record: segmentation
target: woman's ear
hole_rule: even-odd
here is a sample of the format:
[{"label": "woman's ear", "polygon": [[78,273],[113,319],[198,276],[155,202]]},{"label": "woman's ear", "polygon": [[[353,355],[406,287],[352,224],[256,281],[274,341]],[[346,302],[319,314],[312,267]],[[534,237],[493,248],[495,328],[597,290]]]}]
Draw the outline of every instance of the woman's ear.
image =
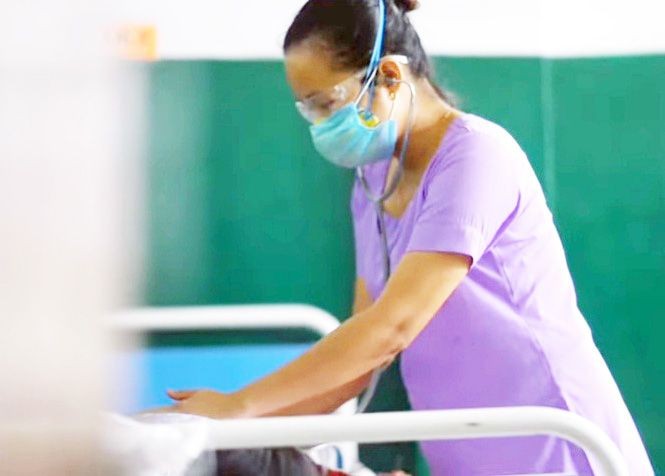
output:
[{"label": "woman's ear", "polygon": [[386,57],[382,62],[379,69],[383,83],[387,88],[390,95],[394,97],[399,87],[399,81],[402,80],[402,72],[398,63]]}]

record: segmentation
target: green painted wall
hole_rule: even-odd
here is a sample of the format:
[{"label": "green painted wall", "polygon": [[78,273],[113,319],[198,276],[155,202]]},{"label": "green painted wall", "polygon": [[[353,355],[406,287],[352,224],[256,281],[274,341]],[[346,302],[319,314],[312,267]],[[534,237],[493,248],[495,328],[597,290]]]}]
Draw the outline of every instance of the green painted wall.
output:
[{"label": "green painted wall", "polygon": [[294,107],[279,63],[165,62],[150,66],[150,161],[148,302],[161,305],[230,302],[307,302],[323,307],[338,316],[346,315],[350,307],[352,289],[353,251],[350,246],[352,234],[347,205],[352,175],[328,165],[317,157],[309,142],[308,132]]},{"label": "green painted wall", "polygon": [[[150,64],[149,233],[146,301],[154,305],[299,301],[313,303],[344,319],[349,314],[353,275],[353,255],[348,200],[352,174],[332,167],[318,157],[310,144],[307,128],[295,110],[279,62],[234,62],[190,61]],[[583,310],[648,443],[654,462],[665,467],[665,440],[660,429],[665,427],[662,405],[665,387],[662,380],[665,351],[656,346],[665,326],[660,319],[665,300],[665,57],[648,57],[574,60],[435,58],[435,65],[443,83],[456,93],[463,109],[495,120],[512,132],[526,151],[544,185],[562,234]],[[411,447],[402,446],[365,450],[364,459],[380,468],[389,469],[399,452],[407,469],[415,467]],[[385,378],[374,409],[407,407],[395,369]]]}]

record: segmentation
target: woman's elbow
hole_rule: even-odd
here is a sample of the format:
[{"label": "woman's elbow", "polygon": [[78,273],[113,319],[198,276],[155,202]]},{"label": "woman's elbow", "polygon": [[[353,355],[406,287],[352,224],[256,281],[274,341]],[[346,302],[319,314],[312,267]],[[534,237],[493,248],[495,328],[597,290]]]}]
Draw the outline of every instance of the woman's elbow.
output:
[{"label": "woman's elbow", "polygon": [[398,323],[386,326],[382,334],[382,341],[381,345],[383,357],[388,360],[391,361],[400,353],[407,348],[411,341],[409,329],[407,325],[402,323]]},{"label": "woman's elbow", "polygon": [[411,325],[411,320],[406,316],[399,315],[396,309],[387,310],[375,305],[367,313],[371,313],[367,322],[371,345],[367,347],[372,350],[374,358],[380,360],[379,365],[384,366],[389,363],[399,354],[408,347],[415,336]]},{"label": "woman's elbow", "polygon": [[397,300],[379,300],[373,307],[377,319],[376,323],[384,329],[385,347],[396,355],[402,352],[409,346],[431,319],[434,313],[430,310],[431,306],[425,306],[417,305],[407,300],[395,301]]}]

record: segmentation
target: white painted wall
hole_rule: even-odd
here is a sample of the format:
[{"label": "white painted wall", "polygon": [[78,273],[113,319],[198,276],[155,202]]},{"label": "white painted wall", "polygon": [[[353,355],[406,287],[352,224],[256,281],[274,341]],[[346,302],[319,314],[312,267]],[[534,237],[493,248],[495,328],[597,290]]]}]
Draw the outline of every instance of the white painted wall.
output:
[{"label": "white painted wall", "polygon": [[[429,53],[435,55],[478,56],[536,56],[565,57],[665,53],[665,31],[661,23],[665,15],[665,1],[660,0],[480,0],[422,0],[420,9],[410,14]],[[160,58],[214,58],[237,59],[280,58],[282,41],[285,31],[304,0],[123,0],[124,21],[153,24],[158,27],[158,50]]]},{"label": "white painted wall", "polygon": [[665,0],[541,0],[541,24],[546,33],[542,52],[543,56],[564,57],[645,54],[665,54]]}]

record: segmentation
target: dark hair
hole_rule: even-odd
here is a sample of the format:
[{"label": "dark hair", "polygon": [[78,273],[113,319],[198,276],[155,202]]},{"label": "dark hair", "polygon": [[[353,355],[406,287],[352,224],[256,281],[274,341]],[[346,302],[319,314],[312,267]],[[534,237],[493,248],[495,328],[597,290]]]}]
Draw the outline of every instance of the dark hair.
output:
[{"label": "dark hair", "polygon": [[[289,48],[309,39],[320,39],[329,47],[338,66],[343,68],[358,69],[368,65],[378,29],[378,2],[384,0],[308,0],[295,17],[286,34],[283,45],[285,53]],[[423,48],[419,37],[406,14],[418,7],[418,0],[386,0],[386,21],[383,54],[399,54],[408,57],[411,70],[417,77],[426,77],[441,97],[452,104],[452,97],[437,85],[429,59]]]}]

